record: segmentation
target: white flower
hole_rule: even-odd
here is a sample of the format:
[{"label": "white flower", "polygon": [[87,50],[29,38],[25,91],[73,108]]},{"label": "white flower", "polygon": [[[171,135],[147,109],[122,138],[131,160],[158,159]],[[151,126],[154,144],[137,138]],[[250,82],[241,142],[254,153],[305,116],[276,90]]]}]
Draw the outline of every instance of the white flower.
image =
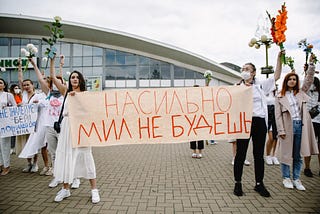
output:
[{"label": "white flower", "polygon": [[5,72],[6,70],[6,68],[5,67],[1,67],[1,72]]},{"label": "white flower", "polygon": [[29,50],[33,49],[34,45],[32,44],[27,44],[26,46],[28,50]]},{"label": "white flower", "polygon": [[34,45],[33,48],[29,51],[35,54],[38,53],[38,50]]},{"label": "white flower", "polygon": [[29,52],[24,48],[21,48],[21,55],[24,56],[28,56],[30,54],[26,54]]},{"label": "white flower", "polygon": [[48,60],[47,57],[43,57],[42,60],[43,63],[45,64],[47,61]]},{"label": "white flower", "polygon": [[71,73],[70,72],[66,72],[67,75],[69,76]]},{"label": "white flower", "polygon": [[55,21],[60,22],[61,22],[62,18],[59,16],[55,16],[54,19]]},{"label": "white flower", "polygon": [[208,70],[206,70],[204,74],[204,76],[206,79],[210,79],[214,76],[213,75],[212,71]]}]

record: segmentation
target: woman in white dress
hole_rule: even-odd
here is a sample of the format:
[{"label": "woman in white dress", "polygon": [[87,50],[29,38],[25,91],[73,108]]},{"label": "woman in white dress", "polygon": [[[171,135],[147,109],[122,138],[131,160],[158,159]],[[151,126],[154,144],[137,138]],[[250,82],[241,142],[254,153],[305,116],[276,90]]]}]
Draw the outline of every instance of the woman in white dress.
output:
[{"label": "woman in white dress", "polygon": [[[57,180],[63,181],[63,187],[57,194],[54,201],[59,202],[71,195],[70,190],[70,185],[73,181],[74,178],[84,178],[89,179],[91,187],[92,203],[98,203],[100,200],[99,192],[96,186],[96,172],[95,165],[92,153],[91,147],[77,148],[72,148],[72,142],[69,124],[68,111],[69,113],[68,104],[68,97],[66,97],[64,106],[63,110],[63,119],[61,123],[61,131],[59,135],[58,141],[58,145],[56,151],[56,155],[54,171],[54,175]],[[86,89],[85,81],[83,76],[79,71],[74,71],[70,74],[68,82],[68,88],[58,80],[56,76],[52,65],[50,67],[50,76],[62,95],[63,94],[66,96],[81,96],[81,92],[85,91]],[[51,64],[55,62],[51,60]]]},{"label": "woman in white dress", "polygon": [[[42,157],[44,162],[44,169],[40,173],[40,175],[44,175],[49,169],[49,165],[47,148],[45,139],[46,129],[45,123],[47,116],[47,108],[48,104],[47,95],[49,91],[49,86],[50,82],[49,79],[44,77],[41,73],[33,59],[29,59],[34,68],[36,74],[41,87],[42,93],[36,94],[36,101],[33,101],[38,103],[38,112],[37,123],[35,132],[30,135],[27,142],[19,156],[19,158],[31,158],[38,154],[39,150],[41,150]],[[36,162],[34,162],[31,168],[31,172],[38,171],[38,166]]]},{"label": "woman in white dress", "polygon": [[[11,137],[3,137],[3,139],[0,135],[0,172],[2,176],[6,175],[9,173],[10,169],[10,155],[11,141]],[[7,84],[4,79],[0,78],[0,110],[5,107],[10,106],[16,106],[16,103],[12,94],[8,92],[7,88],[8,90]]]}]

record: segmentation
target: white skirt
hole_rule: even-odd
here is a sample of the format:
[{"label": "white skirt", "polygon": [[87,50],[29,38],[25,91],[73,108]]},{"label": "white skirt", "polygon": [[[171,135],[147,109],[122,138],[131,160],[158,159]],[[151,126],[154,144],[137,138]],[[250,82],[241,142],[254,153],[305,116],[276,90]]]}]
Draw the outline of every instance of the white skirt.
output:
[{"label": "white skirt", "polygon": [[32,133],[29,137],[20,154],[19,153],[19,158],[31,158],[36,154],[38,153],[40,149],[46,146],[46,142],[45,138],[46,128],[45,126],[41,126],[37,128],[36,132]]},{"label": "white skirt", "polygon": [[95,179],[96,177],[96,172],[95,165],[92,153],[91,147],[77,148],[72,148],[72,145],[70,129],[69,120],[68,116],[65,116],[62,121],[61,126],[61,131],[58,138],[58,143],[56,153],[56,157],[54,166],[54,176],[57,180],[62,182],[71,184],[74,178],[78,178]]}]

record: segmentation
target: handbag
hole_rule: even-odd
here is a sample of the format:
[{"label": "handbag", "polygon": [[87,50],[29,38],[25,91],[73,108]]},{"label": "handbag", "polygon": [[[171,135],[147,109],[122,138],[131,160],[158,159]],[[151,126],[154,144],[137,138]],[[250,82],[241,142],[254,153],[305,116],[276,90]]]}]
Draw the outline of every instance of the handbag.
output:
[{"label": "handbag", "polygon": [[310,115],[312,119],[316,117],[320,112],[317,104],[316,106],[312,107],[309,111]]},{"label": "handbag", "polygon": [[64,98],[61,110],[60,112],[58,121],[54,122],[54,127],[53,125],[54,130],[58,133],[60,133],[61,129],[61,124],[63,117],[63,111],[65,102],[67,95],[66,93],[66,96]]}]

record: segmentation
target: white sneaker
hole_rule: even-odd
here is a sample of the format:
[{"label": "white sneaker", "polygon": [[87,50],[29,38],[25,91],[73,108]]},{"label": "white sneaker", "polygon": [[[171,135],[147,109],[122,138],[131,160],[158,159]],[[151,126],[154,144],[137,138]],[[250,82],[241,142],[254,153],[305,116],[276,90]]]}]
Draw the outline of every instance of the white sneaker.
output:
[{"label": "white sneaker", "polygon": [[293,189],[293,184],[290,178],[286,178],[282,180],[284,181],[282,182],[285,188],[292,189]]},{"label": "white sneaker", "polygon": [[304,191],[305,189],[306,191],[305,187],[304,187],[299,179],[295,179],[297,180],[293,180],[293,186],[297,188],[296,189]]},{"label": "white sneaker", "polygon": [[49,167],[45,167],[41,170],[40,175],[45,175],[49,169]]},{"label": "white sneaker", "polygon": [[192,156],[192,158],[197,158],[197,154],[195,153],[193,153]]},{"label": "white sneaker", "polygon": [[80,179],[76,178],[73,180],[73,182],[71,186],[72,189],[76,189],[79,188],[80,184]]},{"label": "white sneaker", "polygon": [[96,203],[100,202],[100,197],[98,189],[92,189],[91,191],[92,199],[92,203]]},{"label": "white sneaker", "polygon": [[22,168],[22,172],[27,173],[28,171],[29,173],[32,167],[32,165],[30,162],[23,170]]},{"label": "white sneaker", "polygon": [[38,172],[38,168],[39,170],[37,163],[33,164],[32,163],[32,167],[30,171],[30,172],[34,172],[32,173]]},{"label": "white sneaker", "polygon": [[280,165],[279,161],[278,161],[277,157],[273,156],[275,157],[272,157],[272,161],[274,165]]},{"label": "white sneaker", "polygon": [[231,164],[234,165],[234,159],[233,157]]},{"label": "white sneaker", "polygon": [[273,160],[271,156],[266,156],[265,159],[267,165],[273,165]]},{"label": "white sneaker", "polygon": [[64,199],[70,196],[71,194],[69,189],[66,189],[62,188],[57,194],[54,200],[56,202],[60,202]]},{"label": "white sneaker", "polygon": [[202,154],[198,154],[197,157],[199,159],[200,159],[204,156]]},{"label": "white sneaker", "polygon": [[48,186],[51,188],[57,187],[56,186],[60,183],[62,182],[60,182],[54,178],[53,178],[51,182],[50,182]]},{"label": "white sneaker", "polygon": [[52,176],[53,174],[53,168],[51,167],[49,167],[48,171],[44,174],[47,176]]},{"label": "white sneaker", "polygon": [[245,160],[244,165],[249,166],[251,163],[247,160]]}]

